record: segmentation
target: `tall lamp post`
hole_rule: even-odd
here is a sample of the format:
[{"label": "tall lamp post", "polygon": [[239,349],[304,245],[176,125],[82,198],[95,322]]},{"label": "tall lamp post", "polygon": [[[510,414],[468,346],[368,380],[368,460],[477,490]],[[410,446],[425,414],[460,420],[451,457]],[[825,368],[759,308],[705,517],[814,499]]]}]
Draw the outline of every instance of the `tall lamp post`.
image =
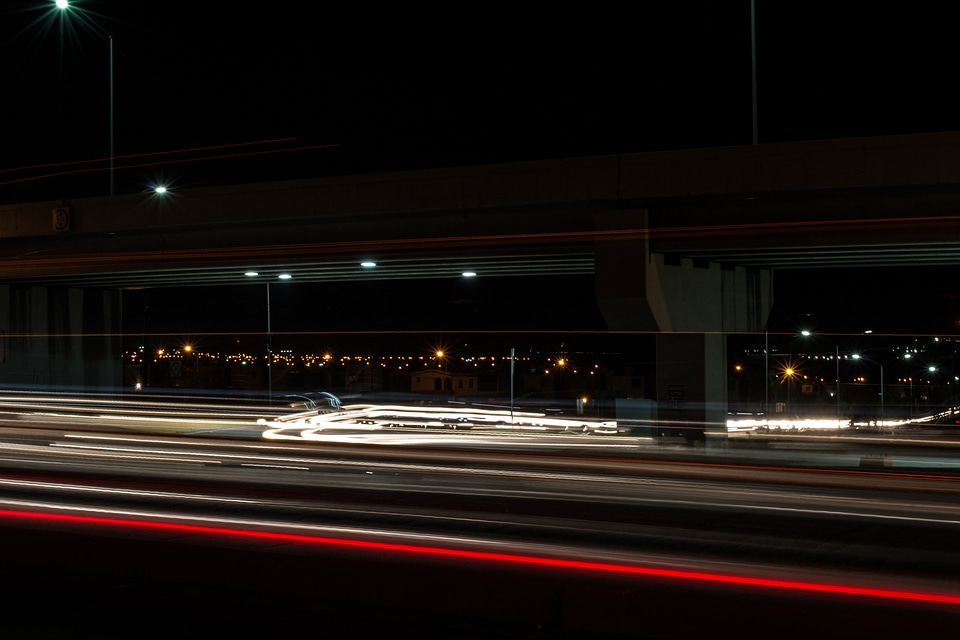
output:
[{"label": "tall lamp post", "polygon": [[[766,417],[769,413],[770,366],[769,357],[770,352],[769,339],[770,330],[796,319],[800,316],[809,317],[811,313],[803,313],[794,315],[779,321],[771,325],[768,322],[764,327],[764,369],[765,373],[764,384],[764,401],[763,412]],[[809,331],[799,331],[799,335],[806,336],[811,335]]]},{"label": "tall lamp post", "polygon": [[[834,343],[835,351],[835,381],[836,386],[835,395],[836,418],[839,423],[840,415],[840,381],[839,358],[839,344]],[[812,332],[805,330],[801,331],[802,336],[807,337],[814,336]],[[815,337],[819,338],[822,336],[816,335]]]},{"label": "tall lamp post", "polygon": [[[85,12],[79,10],[78,16],[85,22],[91,25],[107,38],[109,47],[109,164],[110,196],[115,194],[114,171],[114,74],[113,70],[114,66],[113,35],[104,29]],[[55,5],[62,13],[70,9],[69,0],[55,0]]]},{"label": "tall lamp post", "polygon": [[752,96],[752,144],[757,145],[759,141],[758,130],[757,97],[757,72],[756,49],[756,31],[755,0],[751,0],[750,7],[751,48],[751,64]]}]

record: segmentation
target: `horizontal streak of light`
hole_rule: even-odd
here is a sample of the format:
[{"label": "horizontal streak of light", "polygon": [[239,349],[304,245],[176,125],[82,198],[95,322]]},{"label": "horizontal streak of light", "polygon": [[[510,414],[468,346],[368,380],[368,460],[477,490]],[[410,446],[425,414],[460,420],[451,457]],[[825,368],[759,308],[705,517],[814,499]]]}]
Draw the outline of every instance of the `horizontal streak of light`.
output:
[{"label": "horizontal streak of light", "polygon": [[288,137],[268,140],[207,146],[191,148],[122,155],[110,157],[52,163],[48,163],[5,169],[0,169],[0,174],[51,167],[77,165],[104,162],[111,160],[121,160],[131,158],[148,157],[220,149],[295,141],[296,137]]},{"label": "horizontal streak of light", "polygon": [[[409,518],[413,516],[421,520],[467,523],[472,525],[503,526],[503,521],[486,518],[445,515],[406,511],[398,509],[390,511],[347,507],[319,505],[311,501],[306,503],[280,499],[251,499],[202,494],[188,494],[164,491],[120,489],[90,485],[74,485],[26,480],[0,479],[0,484],[12,487],[46,491],[61,491],[142,498],[153,500],[208,502],[232,505],[236,504],[259,507],[309,508],[314,511],[358,516],[397,517]],[[65,507],[44,502],[13,500],[0,498],[0,503],[25,508],[68,508],[129,517],[151,517],[159,514],[155,511],[130,511],[79,506]],[[219,522],[240,526],[270,525],[301,529],[318,529],[316,525],[293,524],[280,522],[268,522],[246,519],[230,519],[218,518]],[[323,524],[322,530],[348,532],[354,534],[371,531],[362,529],[336,527]],[[443,533],[442,539],[448,541],[455,539],[460,542],[469,542],[468,538],[452,538],[449,533]],[[539,528],[556,529],[560,526],[538,524]],[[435,535],[417,534],[427,538],[439,538]],[[196,520],[198,516],[192,515],[184,517]]]},{"label": "horizontal streak of light", "polygon": [[266,468],[276,469],[293,470],[300,470],[309,471],[311,467],[307,467],[284,465],[267,464],[255,463],[241,463],[241,466],[245,467]]},{"label": "horizontal streak of light", "polygon": [[[21,452],[47,454],[52,451],[77,458],[78,457],[106,459],[111,460],[136,460],[169,463],[182,463],[212,465],[221,464],[220,460],[212,459],[176,457],[171,456],[200,456],[205,454],[190,452],[156,451],[129,449],[125,450],[114,449],[86,450],[80,450],[66,446],[58,446],[57,443],[52,443],[48,446],[7,443],[0,442],[0,449],[9,452]],[[138,453],[142,455],[134,455]]]},{"label": "horizontal streak of light", "polygon": [[105,495],[117,495],[129,497],[176,500],[210,501],[221,503],[236,503],[248,505],[271,504],[267,501],[227,496],[216,496],[164,491],[126,489],[106,486],[70,484],[55,482],[47,482],[0,477],[0,485],[12,487],[33,489],[83,493],[91,493]]},{"label": "horizontal streak of light", "polygon": [[778,589],[916,602],[960,605],[960,595],[946,593],[926,592],[802,580],[779,579],[737,574],[677,569],[607,562],[600,562],[500,552],[468,550],[445,547],[277,532],[247,530],[227,527],[138,520],[125,518],[64,514],[2,509],[0,516],[7,519],[30,520],[181,532],[308,544],[312,545],[369,550],[466,560],[492,561],[499,563],[657,578],[666,578],[687,581]]},{"label": "horizontal streak of light", "polygon": [[[559,472],[538,472],[523,470],[473,468],[465,466],[340,459],[289,458],[259,455],[253,464],[263,464],[267,462],[278,464],[292,464],[299,463],[311,465],[315,467],[355,467],[363,469],[370,468],[380,471],[415,473],[435,473],[495,477],[560,480],[608,483],[613,481],[620,482],[624,479],[611,480],[605,477]],[[212,457],[210,453],[202,452],[126,447],[114,447],[65,443],[51,443],[48,447],[81,455],[128,457],[116,454],[134,454],[162,456],[199,456]],[[0,443],[0,449],[37,451],[42,452],[51,449],[34,445],[23,445]],[[200,462],[220,462],[224,459],[243,461],[255,457],[250,455],[225,453],[215,453],[219,460],[210,461],[204,458]],[[656,481],[639,478],[631,478],[630,482],[643,484]]]},{"label": "horizontal streak of light", "polygon": [[[294,151],[298,151],[338,147],[340,145],[332,142],[331,144],[315,145],[285,149],[246,152],[193,158],[186,158],[125,165],[116,168],[121,169],[139,168],[180,163],[234,158]],[[0,185],[6,185],[26,182],[66,175],[95,172],[110,171],[115,169],[111,167],[97,167],[58,172],[0,182]]]},{"label": "horizontal streak of light", "polygon": [[[490,469],[420,464],[365,462],[367,461],[290,459],[269,457],[262,461],[241,463],[241,466],[254,467],[259,466],[288,467],[297,470],[319,469],[326,467],[346,466],[383,472],[412,473],[440,473],[499,478],[558,481],[641,487],[656,486],[675,489],[697,489],[693,482],[636,477],[604,477],[558,471],[553,472],[503,469]],[[737,509],[761,512],[849,517],[871,520],[960,525],[960,516],[953,514],[957,510],[942,506],[945,511],[943,517],[931,517],[872,512],[858,512],[847,509],[790,507],[733,502],[710,499],[653,498],[635,495],[629,498],[622,497],[618,500],[634,504],[664,504],[673,506],[684,505],[696,508]],[[165,460],[142,454],[175,454],[161,450],[149,450],[71,445],[58,445],[52,442],[51,447],[89,450],[88,455],[101,458]],[[594,494],[567,491],[562,494],[568,499],[587,500],[596,499]],[[755,497],[777,497],[765,490],[741,490],[740,494]],[[170,462],[199,462],[209,464],[221,464],[221,460],[212,461],[169,458]],[[249,455],[223,454],[222,458],[249,459]],[[0,445],[0,449],[16,450],[24,445]],[[804,499],[821,501],[827,499],[822,496],[810,495]],[[178,456],[205,455],[191,452],[176,452]],[[300,467],[297,462],[312,465],[307,468]],[[711,490],[710,493],[727,493]]]},{"label": "horizontal streak of light", "polygon": [[[587,459],[577,455],[574,460],[594,464],[609,464],[620,469],[637,469],[643,465],[665,468],[691,468],[741,473],[746,470],[750,471],[784,473],[801,472],[805,477],[813,479],[836,477],[863,478],[873,482],[879,475],[885,480],[920,480],[927,489],[950,492],[960,479],[955,476],[939,474],[885,471],[881,472],[843,469],[798,468],[767,465],[645,459],[626,460],[616,457],[591,456]],[[426,437],[422,434],[387,434],[382,432],[371,438],[370,434],[327,434],[318,440],[334,442],[427,445],[438,443],[480,444],[490,442],[489,438],[448,433],[441,437]],[[86,434],[64,434],[65,439],[116,441],[133,444],[182,445],[183,439],[148,439]],[[616,438],[607,438],[603,444],[585,445],[601,448],[636,448],[638,438],[631,438],[630,442],[621,445]],[[243,444],[244,448],[267,451],[277,453],[285,448],[271,445]],[[273,461],[325,464],[315,459],[301,458],[271,457]],[[220,447],[222,443],[211,443],[195,440],[189,440],[190,447]],[[278,437],[291,441],[303,441],[298,434]],[[568,460],[568,456],[554,457],[550,460],[562,462]],[[541,445],[545,447],[556,447],[556,442],[548,442]],[[225,454],[230,457],[241,458],[243,454]],[[302,453],[302,448],[294,447],[291,452]],[[584,448],[584,444],[577,442],[577,448]],[[72,446],[64,443],[57,446],[66,447]],[[643,438],[643,442],[649,442],[650,438]],[[891,439],[890,443],[896,443],[897,439]]]}]

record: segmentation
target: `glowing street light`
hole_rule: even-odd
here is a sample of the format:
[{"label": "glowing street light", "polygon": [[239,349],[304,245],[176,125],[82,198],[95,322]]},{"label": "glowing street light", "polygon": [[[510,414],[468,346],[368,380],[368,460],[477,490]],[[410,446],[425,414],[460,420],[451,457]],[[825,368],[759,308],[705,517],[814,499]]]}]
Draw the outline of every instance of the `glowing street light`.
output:
[{"label": "glowing street light", "polygon": [[[834,343],[835,351],[834,360],[835,358],[835,397],[836,417],[839,422],[840,416],[840,389],[841,385],[839,364],[840,360],[839,348],[839,344]],[[814,335],[810,330],[804,330],[800,332],[802,337],[809,337]],[[870,333],[870,331],[866,331],[865,333]]]},{"label": "glowing street light", "polygon": [[[99,32],[107,37],[109,48],[109,154],[110,196],[114,195],[115,191],[114,184],[114,107],[113,36],[92,19],[89,14],[81,9],[76,9],[80,19],[96,28]],[[68,0],[55,0],[55,6],[63,14],[71,9]]]}]

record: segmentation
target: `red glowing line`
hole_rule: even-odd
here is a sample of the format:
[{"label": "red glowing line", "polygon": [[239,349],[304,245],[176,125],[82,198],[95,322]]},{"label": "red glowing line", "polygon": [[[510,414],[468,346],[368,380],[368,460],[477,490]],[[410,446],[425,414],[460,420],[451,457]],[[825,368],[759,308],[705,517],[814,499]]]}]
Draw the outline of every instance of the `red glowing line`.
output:
[{"label": "red glowing line", "polygon": [[[333,144],[315,145],[290,149],[281,149],[230,154],[193,158],[187,158],[145,163],[124,165],[116,169],[140,168],[168,164],[218,159],[222,159],[292,151],[334,147],[340,146],[334,142]],[[59,176],[82,173],[108,171],[110,167],[95,167],[47,174],[1,182],[0,185],[4,185],[30,181]]]},{"label": "red glowing line", "polygon": [[576,570],[713,583],[877,598],[941,604],[960,605],[960,595],[924,592],[762,577],[603,562],[589,561],[497,552],[479,551],[451,548],[301,534],[250,530],[213,526],[138,520],[123,518],[61,514],[15,510],[0,510],[0,517],[102,525],[109,525],[279,541],[430,556]]},{"label": "red glowing line", "polygon": [[[123,169],[138,168],[170,164],[208,160],[232,158],[292,151],[338,147],[337,143],[316,145],[287,149],[267,150],[193,158],[187,158],[147,163],[124,165],[115,169]],[[66,175],[94,172],[110,171],[110,167],[97,167],[45,174],[36,176],[0,182],[0,185],[7,185]]]},{"label": "red glowing line", "polygon": [[[115,156],[111,159],[116,160],[139,157],[167,155],[200,151],[266,144],[294,141],[295,137],[277,139],[209,146],[191,148]],[[76,165],[110,161],[110,157],[103,158],[75,161],[52,163],[48,163],[8,169],[0,169],[0,173],[5,173],[50,167]]]}]

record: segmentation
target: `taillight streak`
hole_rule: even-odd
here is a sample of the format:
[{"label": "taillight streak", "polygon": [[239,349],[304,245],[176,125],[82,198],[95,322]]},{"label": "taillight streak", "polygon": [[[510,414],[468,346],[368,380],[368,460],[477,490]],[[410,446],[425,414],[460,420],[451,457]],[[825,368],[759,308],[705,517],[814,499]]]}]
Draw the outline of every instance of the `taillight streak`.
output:
[{"label": "taillight streak", "polygon": [[928,603],[960,605],[960,595],[799,580],[782,579],[724,573],[606,562],[599,562],[523,554],[470,550],[447,547],[268,531],[249,530],[227,527],[106,517],[0,509],[0,518],[122,527],[162,531],[173,531],[218,536],[276,541],[333,547],[372,550],[395,553],[530,566],[686,581],[822,593]]}]

